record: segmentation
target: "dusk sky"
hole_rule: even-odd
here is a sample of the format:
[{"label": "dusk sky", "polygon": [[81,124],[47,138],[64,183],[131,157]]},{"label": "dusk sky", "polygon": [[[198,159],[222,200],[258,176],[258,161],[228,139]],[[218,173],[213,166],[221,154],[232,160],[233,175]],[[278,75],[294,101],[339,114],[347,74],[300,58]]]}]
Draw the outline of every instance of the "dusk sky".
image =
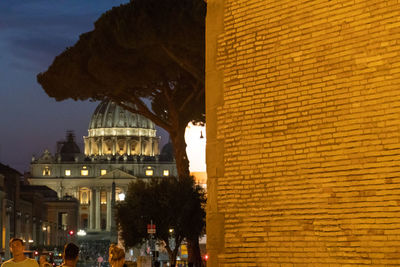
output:
[{"label": "dusk sky", "polygon": [[[36,75],[47,70],[55,56],[64,51],[66,47],[74,45],[80,34],[93,30],[93,24],[103,12],[128,1],[116,0],[22,0],[0,0],[0,162],[16,169],[21,172],[29,171],[29,164],[33,154],[38,158],[47,147],[53,154],[55,152],[56,142],[64,139],[67,130],[74,130],[77,142],[82,148],[83,140],[82,136],[86,136],[90,118],[97,104],[96,102],[82,101],[77,102],[70,100],[59,102],[47,96],[36,80]],[[158,131],[158,135],[163,135],[162,145],[167,141],[164,133]]]}]

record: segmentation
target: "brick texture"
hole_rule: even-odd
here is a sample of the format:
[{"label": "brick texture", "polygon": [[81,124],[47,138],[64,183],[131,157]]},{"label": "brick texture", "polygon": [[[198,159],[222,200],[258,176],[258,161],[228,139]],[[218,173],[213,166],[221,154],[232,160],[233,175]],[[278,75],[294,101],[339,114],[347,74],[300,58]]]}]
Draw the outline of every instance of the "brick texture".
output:
[{"label": "brick texture", "polygon": [[210,255],[209,266],[400,266],[400,2],[392,0],[209,0],[207,20],[207,163],[209,178],[209,194],[207,230]]}]

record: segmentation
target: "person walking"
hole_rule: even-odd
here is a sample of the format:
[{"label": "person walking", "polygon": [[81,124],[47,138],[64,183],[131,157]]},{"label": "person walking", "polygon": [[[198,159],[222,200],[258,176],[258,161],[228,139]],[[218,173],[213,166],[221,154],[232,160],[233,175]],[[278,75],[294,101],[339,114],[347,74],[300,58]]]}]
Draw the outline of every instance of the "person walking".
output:
[{"label": "person walking", "polygon": [[26,257],[24,253],[24,248],[25,248],[23,239],[18,238],[12,238],[9,242],[9,244],[10,250],[13,256],[14,257],[5,262],[0,266],[3,267],[39,267],[39,266],[36,260],[29,258]]},{"label": "person walking", "polygon": [[41,255],[39,259],[39,266],[42,267],[52,267],[52,266],[48,261],[47,263],[47,259],[45,255]]},{"label": "person walking", "polygon": [[109,251],[109,262],[111,266],[112,267],[127,267],[127,265],[125,263],[125,251],[114,244],[110,246]]},{"label": "person walking", "polygon": [[63,264],[60,266],[67,267],[76,267],[79,257],[79,247],[73,243],[67,243],[64,247],[63,260]]}]

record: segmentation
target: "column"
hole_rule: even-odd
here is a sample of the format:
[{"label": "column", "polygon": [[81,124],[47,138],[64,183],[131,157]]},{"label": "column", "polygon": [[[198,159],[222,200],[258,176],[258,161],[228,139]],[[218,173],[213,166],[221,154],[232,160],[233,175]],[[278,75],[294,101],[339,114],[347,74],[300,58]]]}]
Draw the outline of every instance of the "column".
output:
[{"label": "column", "polygon": [[117,146],[116,142],[116,138],[112,138],[112,155],[116,155],[116,146]]},{"label": "column", "polygon": [[7,260],[11,258],[9,246],[10,234],[10,227],[11,223],[10,216],[12,212],[12,207],[7,205],[6,206],[5,215],[6,213],[5,220],[5,259]]},{"label": "column", "polygon": [[42,222],[42,226],[41,229],[42,227],[43,239],[43,244],[44,246],[48,244],[47,241],[47,228],[48,230],[47,226],[48,227],[46,223],[47,222]]},{"label": "column", "polygon": [[127,138],[126,143],[126,149],[127,151],[126,152],[129,157],[131,154],[131,146],[130,142],[131,144],[130,139],[131,138]]},{"label": "column", "polygon": [[142,155],[143,153],[142,138],[142,136],[139,136],[139,155]]},{"label": "column", "polygon": [[29,214],[25,214],[24,217],[25,227],[24,232],[25,232],[24,236],[26,241],[28,242],[31,238],[32,240],[32,235],[30,235],[29,227],[30,221],[30,216]]},{"label": "column", "polygon": [[76,198],[80,203],[80,194],[79,196],[80,188],[77,186],[76,186],[73,191],[73,197]]},{"label": "column", "polygon": [[102,136],[98,144],[99,154],[100,156],[103,155],[103,139],[104,139]]},{"label": "column", "polygon": [[93,155],[93,147],[92,149],[93,145],[94,144],[92,144],[94,140],[93,140],[90,138],[88,143],[89,147],[89,155]]},{"label": "column", "polygon": [[112,221],[111,219],[111,224],[110,237],[111,235],[110,241],[113,243],[117,243],[118,241],[118,235],[115,223],[114,214],[115,203],[116,195],[116,186],[115,182],[112,183],[111,202],[111,215]]},{"label": "column", "polygon": [[106,226],[106,230],[109,231],[111,230],[111,222],[112,218],[111,209],[111,205],[112,193],[111,191],[107,191],[107,217]]},{"label": "column", "polygon": [[155,155],[154,150],[154,138],[151,138],[151,156],[154,156]]},{"label": "column", "polygon": [[154,140],[154,151],[155,155],[158,155],[160,153],[159,148],[159,138],[156,137]]},{"label": "column", "polygon": [[32,220],[32,239],[34,242],[33,244],[37,246],[39,244],[37,239],[37,235],[35,234],[37,234],[36,223],[36,217],[33,217]]},{"label": "column", "polygon": [[84,153],[85,155],[89,155],[90,153],[90,142],[88,138],[84,138]]},{"label": "column", "polygon": [[95,209],[95,196],[96,190],[93,188],[91,188],[90,195],[89,212],[90,210],[89,219],[89,230],[93,230],[95,227],[95,219],[94,215]]},{"label": "column", "polygon": [[98,189],[97,188],[96,193],[95,208],[96,206],[95,213],[95,229],[96,231],[100,231],[100,209],[101,205],[100,200],[100,190]]}]

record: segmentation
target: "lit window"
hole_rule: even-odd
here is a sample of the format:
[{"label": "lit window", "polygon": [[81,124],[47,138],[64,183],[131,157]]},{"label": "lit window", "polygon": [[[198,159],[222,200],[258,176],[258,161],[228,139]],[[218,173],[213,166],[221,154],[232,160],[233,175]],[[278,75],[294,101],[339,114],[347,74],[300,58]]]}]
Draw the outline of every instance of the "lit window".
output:
[{"label": "lit window", "polygon": [[71,174],[71,170],[65,170],[65,176],[70,176]]},{"label": "lit window", "polygon": [[51,172],[49,168],[50,167],[45,167],[45,169],[43,169],[43,176],[50,176]]},{"label": "lit window", "polygon": [[101,204],[106,204],[107,202],[107,192],[105,191],[101,191],[101,201],[100,199]]},{"label": "lit window", "polygon": [[169,176],[169,170],[164,170],[163,173],[164,176]]},{"label": "lit window", "polygon": [[88,193],[87,191],[83,191],[82,193],[81,191],[81,198],[80,200],[81,204],[86,204],[90,203],[88,201]]},{"label": "lit window", "polygon": [[84,176],[88,176],[88,170],[81,170],[81,175]]},{"label": "lit window", "polygon": [[101,175],[105,175],[107,172],[107,170],[103,169],[101,171]]},{"label": "lit window", "polygon": [[153,170],[151,169],[147,169],[145,173],[147,177],[148,176],[153,176]]},{"label": "lit window", "polygon": [[83,166],[81,171],[81,175],[83,176],[87,176],[88,175],[88,171],[86,166]]}]

